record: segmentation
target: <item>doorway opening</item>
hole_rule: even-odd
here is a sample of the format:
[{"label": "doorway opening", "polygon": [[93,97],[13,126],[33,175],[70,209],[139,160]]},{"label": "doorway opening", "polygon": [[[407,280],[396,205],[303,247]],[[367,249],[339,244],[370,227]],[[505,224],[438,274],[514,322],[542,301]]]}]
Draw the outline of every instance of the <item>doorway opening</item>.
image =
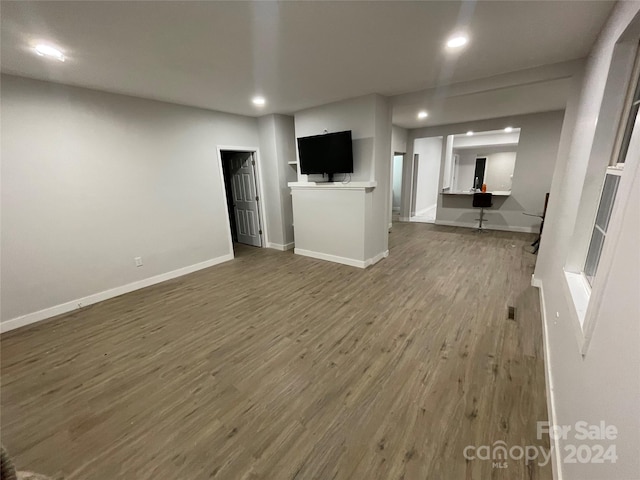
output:
[{"label": "doorway opening", "polygon": [[404,154],[395,152],[392,161],[392,172],[391,176],[392,182],[391,188],[392,192],[392,221],[398,221],[400,216],[402,200],[402,187],[404,158]]},{"label": "doorway opening", "polygon": [[473,188],[477,190],[481,189],[482,185],[484,184],[485,172],[487,157],[476,157],[475,165],[474,178],[474,183]]},{"label": "doorway opening", "polygon": [[410,218],[411,222],[435,223],[438,199],[440,178],[440,172],[443,148],[443,136],[436,137],[419,138],[414,141],[414,162],[412,167],[413,177],[413,185]]},{"label": "doorway opening", "polygon": [[224,182],[230,228],[234,251],[237,253],[239,245],[247,245],[255,247],[261,247],[265,245],[263,231],[261,211],[256,160],[256,151],[220,149],[220,157]]}]

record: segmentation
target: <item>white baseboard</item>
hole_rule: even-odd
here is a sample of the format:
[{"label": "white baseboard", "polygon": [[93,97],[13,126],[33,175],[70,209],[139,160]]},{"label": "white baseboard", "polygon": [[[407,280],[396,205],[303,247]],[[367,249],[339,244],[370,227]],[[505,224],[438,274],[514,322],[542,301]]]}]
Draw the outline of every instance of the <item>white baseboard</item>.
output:
[{"label": "white baseboard", "polygon": [[410,222],[415,223],[428,223],[433,224],[435,223],[435,219],[431,217],[427,217],[415,216],[410,218]]},{"label": "white baseboard", "polygon": [[[547,406],[550,426],[557,425],[557,416],[555,408],[555,402],[553,378],[550,368],[549,337],[547,326],[546,309],[543,284],[541,280],[532,275],[531,285],[539,289],[540,306],[543,330],[543,347],[545,374],[547,398]],[[562,471],[561,467],[562,463],[561,452],[561,447],[559,438],[552,439],[554,452],[552,459],[552,472],[554,480],[562,480]]]},{"label": "white baseboard", "polygon": [[320,252],[316,252],[298,248],[295,248],[293,253],[309,257],[333,262],[364,269],[365,268],[376,263],[382,259],[388,257],[389,251],[382,252],[371,258],[366,260],[360,260],[328,254]]},{"label": "white baseboard", "polygon": [[300,255],[309,257],[333,262],[356,267],[361,268],[365,268],[366,266],[365,261],[343,257],[325,253],[312,251],[307,250],[298,248],[294,248],[294,253]]},{"label": "white baseboard", "polygon": [[[537,288],[542,289],[542,282],[540,279],[536,278],[534,274],[532,274],[531,279],[531,284],[532,286]],[[544,316],[544,311],[543,314]]]},{"label": "white baseboard", "polygon": [[295,244],[296,243],[292,242],[285,244],[280,244],[272,242],[268,242],[267,244],[267,248],[270,248],[282,251],[286,251],[290,250],[294,248]]},{"label": "white baseboard", "polygon": [[402,222],[410,222],[410,217],[399,217],[399,221]]},{"label": "white baseboard", "polygon": [[[497,226],[484,224],[482,229],[491,230],[504,231],[524,233],[536,233],[539,231],[539,227],[532,227],[510,226]],[[439,225],[448,226],[452,226],[466,228],[470,228],[477,229],[477,224],[462,223],[453,221],[441,220],[436,219],[435,224]]]},{"label": "white baseboard", "polygon": [[175,278],[231,260],[234,258],[233,254],[227,254],[219,257],[148,278],[84,297],[38,311],[10,319],[0,323],[0,334],[23,326],[31,324],[90,305]]},{"label": "white baseboard", "polygon": [[389,250],[380,253],[369,259],[365,261],[365,267],[376,264],[378,262],[384,258],[387,258],[389,254]]}]

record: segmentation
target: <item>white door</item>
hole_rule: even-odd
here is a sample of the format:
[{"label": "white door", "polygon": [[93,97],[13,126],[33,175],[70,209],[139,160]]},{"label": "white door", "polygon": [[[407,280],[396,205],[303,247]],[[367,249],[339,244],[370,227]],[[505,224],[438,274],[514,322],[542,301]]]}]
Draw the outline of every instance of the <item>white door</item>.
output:
[{"label": "white door", "polygon": [[233,205],[236,222],[237,238],[240,243],[261,247],[261,232],[259,215],[258,210],[258,198],[256,188],[255,163],[253,159],[253,154],[248,153],[238,153],[231,158],[231,183],[234,205]]}]

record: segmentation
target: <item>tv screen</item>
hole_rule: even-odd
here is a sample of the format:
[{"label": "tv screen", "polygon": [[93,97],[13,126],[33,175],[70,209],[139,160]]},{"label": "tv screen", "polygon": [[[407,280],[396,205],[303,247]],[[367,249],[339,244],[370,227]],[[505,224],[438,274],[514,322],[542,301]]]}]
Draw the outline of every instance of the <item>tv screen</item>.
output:
[{"label": "tv screen", "polygon": [[351,131],[342,131],[344,132],[329,133],[321,135],[299,138],[297,139],[299,153],[301,174],[327,174],[331,175],[335,173],[353,173],[353,165],[352,142]]}]

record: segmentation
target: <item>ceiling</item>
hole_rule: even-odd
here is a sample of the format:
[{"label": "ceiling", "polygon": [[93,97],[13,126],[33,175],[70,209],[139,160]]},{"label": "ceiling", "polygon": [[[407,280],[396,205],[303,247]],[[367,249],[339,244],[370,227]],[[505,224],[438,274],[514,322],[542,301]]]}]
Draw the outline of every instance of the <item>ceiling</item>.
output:
[{"label": "ceiling", "polygon": [[[2,72],[246,115],[259,116],[270,113],[289,113],[334,101],[372,93],[395,95],[585,57],[612,8],[613,2],[586,1],[370,2],[13,2],[2,1],[1,64]],[[63,50],[68,59],[63,63],[36,56],[30,48],[35,42],[48,42]],[[448,35],[458,31],[469,32],[470,44],[457,53],[447,52],[443,45]],[[439,115],[462,110],[469,113],[469,99],[455,100],[448,106],[442,101]],[[266,96],[267,104],[259,109],[249,101],[256,93]],[[405,105],[407,118],[415,116],[415,107]]]}]

